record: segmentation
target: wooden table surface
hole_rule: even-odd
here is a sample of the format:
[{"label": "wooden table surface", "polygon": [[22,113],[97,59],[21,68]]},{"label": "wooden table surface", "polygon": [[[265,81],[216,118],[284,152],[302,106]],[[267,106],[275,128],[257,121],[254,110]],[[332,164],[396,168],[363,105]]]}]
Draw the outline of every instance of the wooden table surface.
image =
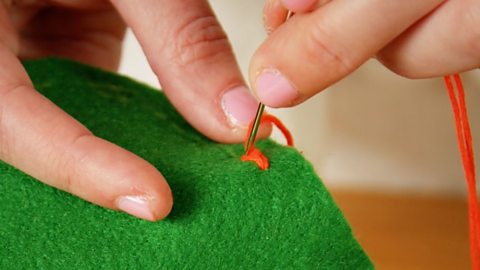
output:
[{"label": "wooden table surface", "polygon": [[466,198],[451,198],[391,195],[332,190],[332,195],[350,223],[357,238],[371,258],[377,269],[470,269],[469,254],[467,208]]}]

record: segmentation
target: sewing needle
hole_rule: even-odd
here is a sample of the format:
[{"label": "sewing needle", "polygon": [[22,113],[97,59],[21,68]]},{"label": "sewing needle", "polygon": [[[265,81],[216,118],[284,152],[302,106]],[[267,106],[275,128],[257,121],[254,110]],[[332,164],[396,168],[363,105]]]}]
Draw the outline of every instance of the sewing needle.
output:
[{"label": "sewing needle", "polygon": [[[264,104],[260,102],[258,107],[257,110],[255,118],[249,137],[245,151],[246,155],[248,153],[256,137],[257,132],[260,125],[261,119],[262,116],[265,108]],[[288,11],[285,21],[287,21],[293,14],[291,11]]]}]

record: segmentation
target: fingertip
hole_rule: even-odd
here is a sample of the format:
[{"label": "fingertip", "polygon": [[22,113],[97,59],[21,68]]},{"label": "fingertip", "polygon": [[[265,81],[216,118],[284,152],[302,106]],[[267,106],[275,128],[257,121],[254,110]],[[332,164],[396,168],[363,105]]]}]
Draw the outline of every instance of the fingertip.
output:
[{"label": "fingertip", "polygon": [[[170,189],[163,178],[161,176],[160,179],[147,179],[147,183],[152,182],[148,180],[154,180],[153,187],[134,187],[139,183],[131,183],[132,188],[124,194],[118,196],[115,200],[115,205],[117,209],[138,218],[154,222],[166,218],[171,211],[173,206],[173,197]],[[138,192],[139,189],[149,191],[143,192]]]},{"label": "fingertip", "polygon": [[248,88],[242,85],[243,86],[238,86],[224,92],[221,101],[221,106],[223,110],[226,117],[231,125],[246,128],[255,116],[258,105],[258,103],[251,94]]},{"label": "fingertip", "polygon": [[[229,87],[224,91],[220,95],[210,108],[212,108],[212,117],[208,118],[205,113],[201,114],[193,114],[189,115],[193,124],[203,123],[196,128],[203,134],[209,138],[217,142],[230,144],[233,143],[239,143],[243,141],[247,135],[249,125],[254,119],[260,104],[254,97],[249,89],[242,84],[234,87]],[[271,129],[267,125],[259,130],[258,134],[262,134],[263,137],[268,137]]]},{"label": "fingertip", "polygon": [[153,200],[151,205],[153,213],[154,213],[155,221],[161,220],[167,217],[170,213],[173,207],[173,201],[174,201],[172,193],[170,188],[165,180],[164,179],[162,185],[161,185],[156,192],[156,196],[155,200]]},{"label": "fingertip", "polygon": [[[171,210],[173,201],[170,187],[161,173],[150,163],[138,156],[110,142],[88,134],[76,140],[75,144],[68,148],[68,152],[71,156],[63,178],[55,184],[65,190],[98,205],[122,211],[136,217],[151,221],[156,221],[167,216]],[[63,179],[71,179],[66,181]]]},{"label": "fingertip", "polygon": [[283,23],[287,15],[288,11],[281,2],[280,0],[267,0],[265,3],[263,13],[263,22],[265,30],[268,34],[270,34]]},{"label": "fingertip", "polygon": [[285,8],[293,12],[305,12],[310,10],[314,8],[318,0],[282,0],[282,2]]},{"label": "fingertip", "polygon": [[288,107],[293,106],[295,102],[299,97],[299,93],[295,85],[283,74],[279,70],[270,68],[271,69],[265,69],[261,71],[255,80],[255,89],[257,96],[261,102],[270,107],[276,108],[283,107]]},{"label": "fingertip", "polygon": [[158,204],[156,207],[156,211],[154,211],[155,215],[158,218],[155,220],[161,220],[167,217],[170,213],[173,208],[173,201],[174,201],[172,193],[170,189],[167,184],[167,189],[162,191],[160,198],[159,196]]},{"label": "fingertip", "polygon": [[[222,97],[221,106],[226,116],[228,122],[232,129],[226,138],[219,137],[216,141],[228,143],[237,143],[243,141],[248,134],[249,125],[254,119],[260,104],[253,96],[249,89],[244,86],[239,86],[225,92]],[[267,123],[261,125],[258,131],[259,138],[267,138],[271,133],[272,128],[271,124]]]}]

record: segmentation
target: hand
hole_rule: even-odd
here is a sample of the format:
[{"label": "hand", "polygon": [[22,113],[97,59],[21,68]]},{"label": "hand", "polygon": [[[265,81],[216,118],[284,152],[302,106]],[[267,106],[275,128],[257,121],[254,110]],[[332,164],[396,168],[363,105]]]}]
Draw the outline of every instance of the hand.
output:
[{"label": "hand", "polygon": [[[151,66],[161,81],[167,96],[185,118],[197,129],[212,139],[223,142],[241,142],[245,136],[247,124],[254,115],[257,105],[245,86],[226,37],[206,1],[194,0],[173,1],[167,0],[114,0],[110,3],[98,0],[0,0],[0,159],[20,169],[45,183],[76,195],[88,201],[109,208],[121,210],[141,218],[153,221],[163,218],[170,212],[172,205],[172,194],[165,179],[157,169],[139,157],[109,142],[95,136],[81,124],[61,110],[35,90],[19,59],[56,55],[114,70],[118,67],[122,41],[126,25],[131,27],[142,46]],[[269,131],[262,129],[263,136]]]},{"label": "hand", "polygon": [[[260,101],[271,107],[286,107],[296,105],[306,100],[349,74],[370,58],[375,57],[384,65],[396,73],[409,78],[421,78],[439,76],[480,67],[480,2],[473,0],[434,0],[410,1],[394,0],[355,1],[343,0],[267,0],[264,11],[266,28],[271,34],[254,55],[250,67],[250,78],[254,89]],[[295,11],[295,15],[284,24],[287,10]]]}]

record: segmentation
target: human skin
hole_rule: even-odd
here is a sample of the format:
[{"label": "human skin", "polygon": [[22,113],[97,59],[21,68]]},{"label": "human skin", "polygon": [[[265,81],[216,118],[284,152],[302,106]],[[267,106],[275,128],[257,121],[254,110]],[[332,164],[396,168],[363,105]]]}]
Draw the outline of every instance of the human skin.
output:
[{"label": "human skin", "polygon": [[[480,66],[480,2],[476,0],[354,0],[266,0],[264,14],[266,29],[270,34],[266,41],[259,47],[252,59],[249,73],[252,86],[260,101],[271,107],[290,107],[301,103],[351,73],[370,58],[376,58],[386,67],[399,75],[410,78],[424,78],[442,76],[448,74],[470,70]],[[284,23],[287,10],[295,11],[295,16]]]},{"label": "human skin", "polygon": [[[71,193],[100,206],[123,211],[143,219],[154,221],[164,218],[172,209],[173,199],[169,186],[160,172],[148,162],[118,146],[95,136],[85,127],[35,90],[20,61],[47,56],[58,56],[68,58],[114,71],[118,67],[125,28],[130,27],[138,39],[153,70],[158,77],[168,98],[192,126],[213,140],[225,143],[241,142],[246,135],[248,123],[256,111],[257,103],[245,85],[227,38],[206,0],[184,0],[180,1],[160,0],[114,0],[110,2],[97,0],[0,0],[0,159],[14,166],[47,184]],[[269,126],[260,128],[260,136],[267,136],[270,130]]]},{"label": "human skin", "polygon": [[[245,86],[227,38],[206,0],[110,0],[0,0],[0,159],[14,166],[47,184],[71,193],[93,203],[152,221],[164,218],[172,208],[173,200],[169,186],[160,172],[146,161],[118,146],[99,138],[36,91],[19,60],[49,56],[61,56],[115,71],[119,63],[122,41],[126,27],[130,27],[139,41],[152,69],[158,77],[169,100],[191,125],[211,139],[225,143],[241,142],[246,135],[248,124],[255,114],[257,103]],[[346,76],[371,57],[376,57],[388,68],[401,75],[414,78],[435,76],[472,69],[480,64],[479,5],[476,0],[407,0],[320,0],[266,0],[265,21],[269,36],[253,57],[250,68],[250,80],[256,96],[267,105],[273,107],[285,107],[297,105]],[[260,136],[268,136],[271,127],[263,126],[260,130]],[[293,10],[296,15],[284,23],[287,10]],[[458,31],[460,25],[466,31]]]}]

